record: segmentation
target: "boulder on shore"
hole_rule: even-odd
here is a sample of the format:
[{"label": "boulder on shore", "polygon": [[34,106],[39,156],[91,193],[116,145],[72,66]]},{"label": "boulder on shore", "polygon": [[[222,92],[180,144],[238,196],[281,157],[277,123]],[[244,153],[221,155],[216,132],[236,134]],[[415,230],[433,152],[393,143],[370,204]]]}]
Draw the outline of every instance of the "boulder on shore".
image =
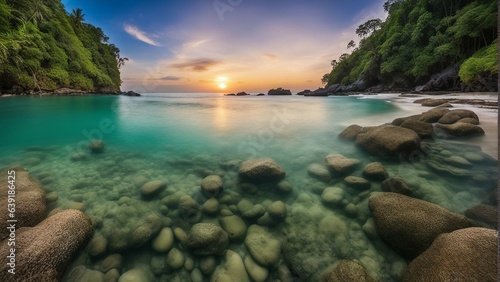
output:
[{"label": "boulder on shore", "polygon": [[[17,230],[16,235],[16,248],[15,259],[15,281],[59,281],[72,258],[78,251],[82,247],[89,241],[93,233],[93,229],[91,219],[82,212],[75,210],[64,210],[49,217],[34,227],[28,227]],[[5,263],[0,266],[0,281],[12,281],[12,274],[8,273],[9,264]],[[12,247],[8,245],[6,241],[2,241],[0,247],[0,253],[8,255]]]},{"label": "boulder on shore", "polygon": [[7,205],[9,202],[9,191],[14,191],[8,187],[14,182],[15,192],[15,210],[16,228],[25,227],[30,227],[34,226],[43,220],[46,208],[46,203],[45,194],[40,183],[34,180],[26,170],[20,166],[0,170],[1,176],[2,174],[0,185],[0,201],[5,210],[0,213],[0,241],[8,237],[9,233],[7,220],[10,219],[7,210]]},{"label": "boulder on shore", "polygon": [[471,222],[463,216],[449,211],[437,205],[395,193],[382,192],[372,196],[369,200],[369,208],[372,213],[378,233],[383,240],[396,250],[409,258],[413,258],[425,251],[440,234],[472,226]]},{"label": "boulder on shore", "polygon": [[445,124],[452,124],[461,120],[462,119],[467,118],[471,118],[477,121],[478,122],[474,124],[479,124],[479,119],[477,115],[472,111],[464,109],[456,109],[458,110],[453,110],[446,113],[443,117],[438,120],[438,123]]},{"label": "boulder on shore", "polygon": [[498,233],[495,229],[477,228],[467,228],[448,233],[442,234],[435,240],[429,248],[409,264],[403,276],[403,281],[407,282],[422,281],[497,281],[498,277],[497,269]]},{"label": "boulder on shore", "polygon": [[412,130],[391,125],[383,125],[372,129],[365,133],[359,134],[356,139],[356,143],[361,147],[370,153],[378,156],[391,158],[401,156],[405,157],[410,155],[412,153],[420,150],[420,137]]}]

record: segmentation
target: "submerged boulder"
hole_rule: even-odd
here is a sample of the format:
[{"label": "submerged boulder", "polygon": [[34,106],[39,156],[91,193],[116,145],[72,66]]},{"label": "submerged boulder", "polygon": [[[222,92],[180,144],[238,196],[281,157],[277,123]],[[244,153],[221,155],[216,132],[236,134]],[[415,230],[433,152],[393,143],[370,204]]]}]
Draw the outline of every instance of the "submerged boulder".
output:
[{"label": "submerged boulder", "polygon": [[218,255],[222,254],[227,248],[229,244],[229,238],[226,232],[218,225],[211,223],[196,223],[191,229],[184,243],[188,250],[189,250],[195,255],[200,255],[204,256],[209,255]]},{"label": "submerged boulder", "polygon": [[339,138],[351,141],[354,141],[359,134],[363,132],[363,127],[360,126],[356,124],[348,126],[346,129],[345,129],[339,134]]},{"label": "submerged boulder", "polygon": [[365,133],[360,134],[356,139],[356,143],[361,147],[370,153],[382,157],[396,157],[401,156],[405,157],[416,151],[420,151],[420,140],[418,135],[413,130],[391,125],[382,125],[371,130]]},{"label": "submerged boulder", "polygon": [[322,275],[320,279],[321,282],[349,282],[353,281],[366,282],[374,281],[366,272],[364,268],[360,263],[353,261],[345,260],[341,260],[335,268],[328,270],[324,273]]},{"label": "submerged boulder", "polygon": [[498,232],[492,229],[478,228],[467,228],[448,233],[442,234],[436,239],[428,249],[410,263],[405,272],[403,278],[404,282],[424,281],[497,281],[498,277],[497,268],[498,236]]},{"label": "submerged boulder", "polygon": [[102,153],[104,150],[104,142],[101,140],[92,140],[89,145],[89,149],[91,153],[97,153],[95,154]]},{"label": "submerged boulder", "polygon": [[370,179],[379,180],[383,180],[387,178],[388,177],[388,173],[382,163],[378,162],[374,162],[369,164],[364,168],[363,173],[364,176]]},{"label": "submerged boulder", "polygon": [[281,249],[281,245],[279,241],[272,234],[268,232],[266,228],[256,225],[251,225],[248,229],[247,235],[245,239],[245,245],[256,262],[263,266],[273,266],[277,264],[280,259]]},{"label": "submerged boulder", "polygon": [[[0,213],[0,241],[8,237],[10,232],[7,228],[10,224],[6,221],[10,219],[7,204],[15,203],[15,218],[17,221],[15,225],[16,228],[25,227],[32,227],[39,223],[45,217],[46,203],[45,194],[40,183],[34,180],[26,170],[20,166],[18,167],[13,167],[10,169],[4,169],[0,170],[1,175],[0,190],[0,201],[5,210]],[[11,197],[13,192],[15,192],[15,198]],[[9,187],[13,187],[16,189],[9,189]],[[15,202],[10,201],[15,200]]]},{"label": "submerged boulder", "polygon": [[360,161],[355,159],[351,159],[343,156],[339,154],[329,154],[325,159],[326,164],[327,166],[334,174],[339,175],[345,175],[350,173],[355,170],[360,163]]},{"label": "submerged boulder", "polygon": [[463,216],[449,211],[437,205],[399,194],[382,192],[371,197],[369,201],[369,208],[373,215],[377,230],[381,238],[397,251],[410,258],[414,258],[426,250],[437,237],[441,234],[464,228],[471,227],[472,223]]},{"label": "submerged boulder", "polygon": [[[49,217],[34,227],[22,228],[16,232],[16,247],[15,259],[15,281],[57,281],[61,279],[66,267],[70,262],[72,258],[78,251],[82,247],[89,241],[93,233],[93,229],[91,219],[82,212],[75,210],[64,210]],[[4,263],[0,267],[0,281],[12,281],[12,274],[8,273],[9,265]],[[8,255],[12,246],[9,246],[5,241],[0,244],[0,253]]]},{"label": "submerged boulder", "polygon": [[201,185],[202,191],[204,195],[208,198],[214,197],[218,197],[221,193],[223,189],[223,182],[220,176],[216,175],[209,175],[202,180]]},{"label": "submerged boulder", "polygon": [[286,173],[275,161],[269,158],[264,158],[258,159],[244,161],[240,166],[239,173],[240,177],[248,180],[255,181],[267,181],[280,180],[284,178]]}]

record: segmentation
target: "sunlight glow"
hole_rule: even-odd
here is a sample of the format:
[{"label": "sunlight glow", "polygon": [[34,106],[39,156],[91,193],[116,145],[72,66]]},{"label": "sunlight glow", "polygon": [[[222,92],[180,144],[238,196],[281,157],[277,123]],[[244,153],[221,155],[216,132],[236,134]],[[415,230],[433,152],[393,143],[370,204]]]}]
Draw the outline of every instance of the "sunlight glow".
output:
[{"label": "sunlight glow", "polygon": [[218,86],[220,89],[224,89],[228,86],[224,83],[219,83]]}]

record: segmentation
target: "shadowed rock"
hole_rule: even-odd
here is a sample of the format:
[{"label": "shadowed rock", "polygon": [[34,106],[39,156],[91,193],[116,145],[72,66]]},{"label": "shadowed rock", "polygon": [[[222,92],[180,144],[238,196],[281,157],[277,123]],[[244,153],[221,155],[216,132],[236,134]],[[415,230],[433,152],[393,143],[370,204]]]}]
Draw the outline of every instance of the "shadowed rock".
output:
[{"label": "shadowed rock", "polygon": [[369,208],[373,215],[377,230],[382,239],[397,251],[410,258],[416,257],[428,248],[437,236],[443,233],[451,232],[455,230],[470,227],[473,225],[468,219],[461,215],[453,213],[437,205],[395,193],[379,193],[369,199]]},{"label": "shadowed rock", "polygon": [[474,136],[483,135],[485,134],[484,130],[480,127],[476,125],[470,123],[466,123],[459,122],[452,124],[448,125],[442,124],[436,124],[437,129],[438,128],[448,135],[450,135],[456,137]]},{"label": "shadowed rock", "polygon": [[443,117],[439,119],[438,123],[445,124],[452,124],[464,118],[471,118],[476,120],[479,125],[479,119],[477,115],[472,111],[464,109],[459,109],[457,110],[453,110],[446,113]]},{"label": "shadowed rock", "polygon": [[403,278],[404,282],[425,281],[498,281],[497,266],[498,236],[498,232],[492,229],[478,228],[467,228],[440,235],[427,250],[410,263],[405,272]]},{"label": "shadowed rock", "polygon": [[[60,280],[65,269],[73,257],[82,246],[92,237],[93,231],[91,219],[82,212],[75,210],[66,210],[57,213],[43,221],[34,227],[20,228],[16,233],[16,250],[15,281],[56,281]],[[7,241],[2,241],[0,247],[0,253],[4,254],[0,268],[0,281],[14,281],[12,275],[6,271],[9,267],[6,262],[11,246],[8,246]]]},{"label": "shadowed rock", "polygon": [[[13,214],[16,220],[16,228],[25,227],[32,227],[39,223],[44,217],[46,206],[45,194],[40,183],[34,180],[26,170],[20,166],[16,166],[9,169],[3,169],[0,171],[1,175],[0,190],[0,201],[1,205],[4,210],[0,214],[0,240],[7,238],[10,232],[7,229],[8,225],[7,220],[14,219],[9,217],[8,207],[7,204],[15,203],[15,211]],[[11,197],[11,201],[14,200],[16,202],[9,202],[9,192],[12,197],[12,192],[15,192],[15,198]],[[9,186],[14,188],[16,189],[9,189]],[[11,178],[7,177],[11,174]],[[9,171],[14,173],[9,173]]]}]

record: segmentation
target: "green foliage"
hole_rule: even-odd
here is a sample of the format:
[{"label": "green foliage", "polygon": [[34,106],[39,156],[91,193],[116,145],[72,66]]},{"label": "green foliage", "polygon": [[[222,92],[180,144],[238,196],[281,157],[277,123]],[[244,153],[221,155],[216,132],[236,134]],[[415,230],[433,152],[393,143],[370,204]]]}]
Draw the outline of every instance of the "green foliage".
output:
[{"label": "green foliage", "polygon": [[498,56],[497,54],[498,44],[496,40],[495,42],[487,47],[481,49],[463,63],[460,68],[459,75],[462,81],[466,83],[471,83],[481,76],[487,76],[490,74],[498,74]]},{"label": "green foliage", "polygon": [[100,89],[119,91],[121,81],[118,67],[124,63],[124,58],[120,58],[118,48],[112,44],[106,42],[110,39],[105,36],[102,30],[84,22],[84,15],[81,9],[75,9],[71,15],[67,14],[60,0],[0,0],[0,90],[21,87],[26,92],[42,90],[52,90],[65,87],[99,92]]},{"label": "green foliage", "polygon": [[[402,87],[412,87],[426,81],[434,74],[451,65],[463,63],[460,76],[464,82],[470,81],[483,68],[482,75],[496,73],[497,59],[492,52],[497,33],[497,2],[489,0],[462,1],[448,0],[387,0],[383,8],[389,13],[385,22],[381,22],[377,19],[368,21],[357,28],[356,32],[361,38],[358,48],[349,56],[342,55],[338,62],[331,71],[327,85],[338,84],[346,85],[355,81],[361,76],[369,80],[381,82],[392,86],[403,81]],[[481,69],[481,64],[485,64]]]}]

